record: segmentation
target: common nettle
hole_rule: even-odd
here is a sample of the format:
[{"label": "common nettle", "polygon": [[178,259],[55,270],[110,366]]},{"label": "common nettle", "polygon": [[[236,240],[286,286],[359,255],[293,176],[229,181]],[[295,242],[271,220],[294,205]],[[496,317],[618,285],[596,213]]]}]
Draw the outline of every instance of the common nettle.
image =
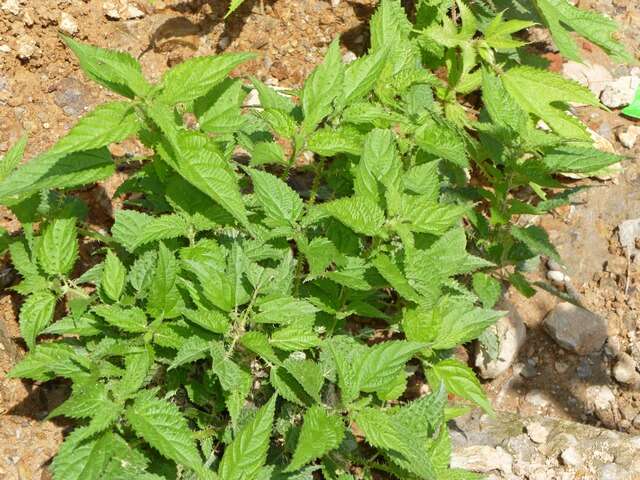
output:
[{"label": "common nettle", "polygon": [[[458,346],[477,339],[492,344],[488,329],[503,313],[493,310],[505,281],[529,294],[532,288],[518,269],[522,262],[540,255],[558,257],[542,228],[517,226],[514,217],[541,214],[570,200],[557,172],[589,173],[619,161],[617,156],[595,150],[584,125],[568,112],[570,102],[599,106],[589,90],[539,66],[544,62],[518,36],[535,21],[548,25],[561,52],[573,59],[579,54],[567,26],[622,60],[629,57],[611,35],[615,27],[608,19],[578,10],[563,0],[537,0],[517,8],[509,2],[424,0],[417,2],[413,23],[397,0],[383,0],[371,20],[371,47],[366,55],[345,66],[337,38],[301,88],[284,95],[256,79],[229,78],[233,69],[254,56],[245,52],[189,59],[168,71],[157,84],[148,83],[134,57],[64,39],[89,78],[124,97],[87,113],[54,147],[19,167],[26,142],[18,142],[0,164],[0,203],[9,207],[22,224],[22,235],[1,237],[22,280],[12,288],[24,297],[18,320],[28,353],[9,375],[42,382],[64,377],[72,382],[71,397],[49,414],[77,420],[52,463],[55,479],[370,479],[390,476],[402,479],[470,479],[478,476],[449,466],[451,446],[446,422],[475,404],[490,413],[492,409],[473,371],[453,354]],[[121,161],[131,174],[115,194],[126,199],[107,235],[90,229],[86,207],[73,190],[109,177]],[[106,146],[136,136],[153,154],[141,160],[113,159]],[[259,92],[260,108],[242,108],[249,89]],[[80,243],[91,246],[92,268],[79,258]],[[299,161],[305,151],[314,153],[312,162]],[[540,119],[549,126],[548,132],[535,127]]]}]

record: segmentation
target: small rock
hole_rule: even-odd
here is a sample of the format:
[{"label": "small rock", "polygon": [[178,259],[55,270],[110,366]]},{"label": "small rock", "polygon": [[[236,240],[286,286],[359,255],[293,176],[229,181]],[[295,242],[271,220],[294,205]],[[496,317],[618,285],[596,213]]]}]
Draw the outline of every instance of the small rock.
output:
[{"label": "small rock", "polygon": [[544,321],[544,328],[559,345],[580,355],[585,355],[601,348],[607,338],[607,324],[603,318],[587,310],[568,302],[561,302],[548,314]]},{"label": "small rock", "polygon": [[539,390],[535,389],[528,392],[525,397],[525,400],[532,405],[540,408],[544,408],[550,404],[550,400],[548,399],[546,394]]},{"label": "small rock", "polygon": [[640,127],[635,125],[631,125],[626,131],[622,131],[618,133],[618,138],[624,147],[630,149],[634,147],[638,138],[640,135]]},{"label": "small rock", "polygon": [[84,114],[89,106],[90,100],[89,94],[85,84],[72,77],[68,77],[61,80],[56,86],[54,97],[54,102],[63,110],[66,115],[73,117],[78,117]]},{"label": "small rock", "polygon": [[356,54],[349,50],[342,56],[343,63],[348,64],[354,62],[358,58]]},{"label": "small rock", "polygon": [[247,95],[244,100],[243,105],[245,107],[260,107],[261,105],[259,94],[259,93],[256,89],[252,89]]},{"label": "small rock", "polygon": [[229,46],[230,42],[230,38],[226,36],[224,36],[220,38],[218,42],[218,47],[220,50],[224,50]]},{"label": "small rock", "polygon": [[526,329],[522,320],[514,311],[512,313],[498,320],[494,325],[490,327],[498,337],[499,346],[496,358],[492,359],[486,347],[480,343],[477,344],[477,349],[475,361],[475,365],[478,369],[481,377],[487,379],[495,378],[506,371],[512,364],[516,358],[519,350],[526,338]]},{"label": "small rock", "polygon": [[542,444],[546,442],[550,432],[549,428],[545,427],[543,424],[536,422],[532,422],[526,426],[526,430],[529,437],[534,443]]},{"label": "small rock", "polygon": [[10,46],[6,44],[2,44],[1,46],[0,44],[0,53],[10,53],[11,51],[11,50]]},{"label": "small rock", "polygon": [[582,359],[576,369],[576,374],[580,379],[584,380],[590,378],[593,372],[592,373],[592,368],[587,359]]},{"label": "small rock", "polygon": [[23,35],[19,37],[17,45],[17,54],[19,59],[25,61],[29,60],[34,54],[36,50],[36,41],[28,35]]},{"label": "small rock", "polygon": [[560,373],[564,373],[569,369],[569,365],[567,363],[560,361],[556,361],[554,365],[557,372],[558,371]]},{"label": "small rock", "polygon": [[120,13],[116,4],[110,1],[106,1],[108,2],[104,2],[102,6],[105,13],[105,15],[108,19],[115,20],[119,20],[121,17]]},{"label": "small rock", "polygon": [[620,244],[626,251],[627,257],[636,256],[640,251],[636,246],[636,239],[640,238],[640,217],[635,219],[625,220],[618,225],[618,235]]},{"label": "small rock", "polygon": [[341,1],[342,0],[331,0],[331,4],[332,8],[336,8],[340,5]]},{"label": "small rock", "polygon": [[637,89],[640,84],[640,78],[635,76],[623,76],[608,84],[601,93],[601,100],[603,104],[610,108],[619,108],[627,105],[633,101]]},{"label": "small rock", "polygon": [[600,474],[598,478],[601,480],[620,480],[622,472],[619,472],[618,466],[613,463],[609,463],[602,466],[600,470]]},{"label": "small rock", "polygon": [[583,461],[582,455],[580,453],[575,447],[570,447],[566,449],[561,453],[561,459],[564,465],[566,465],[574,467],[578,467],[582,465]]},{"label": "small rock", "polygon": [[65,12],[63,12],[60,19],[59,26],[60,30],[70,35],[75,35],[78,31],[78,26],[73,16]]},{"label": "small rock", "polygon": [[568,78],[574,80],[587,87],[598,97],[609,83],[611,83],[614,79],[612,75],[606,68],[601,65],[597,65],[591,64],[588,60],[584,63],[580,63],[573,61],[569,61],[563,65],[563,75]]},{"label": "small rock", "polygon": [[134,5],[129,4],[126,8],[124,14],[125,18],[129,20],[139,19],[144,17],[145,15],[144,11],[138,8]]},{"label": "small rock", "polygon": [[614,378],[621,383],[633,385],[640,383],[640,375],[636,369],[636,362],[631,356],[625,353],[619,353],[618,360],[613,369]]},{"label": "small rock", "polygon": [[15,16],[19,16],[21,8],[18,0],[5,0],[0,8],[4,11],[10,13]]},{"label": "small rock", "polygon": [[549,270],[547,273],[547,278],[557,286],[564,286],[564,285],[566,281],[567,277],[562,271],[554,270]]},{"label": "small rock", "polygon": [[586,388],[586,398],[595,411],[605,411],[611,409],[615,404],[616,398],[612,389],[606,385],[592,385]]},{"label": "small rock", "polygon": [[500,446],[494,448],[486,445],[481,446],[470,446],[454,451],[451,458],[451,467],[463,469],[481,473],[487,473],[496,470],[506,473],[512,473],[513,457]]}]

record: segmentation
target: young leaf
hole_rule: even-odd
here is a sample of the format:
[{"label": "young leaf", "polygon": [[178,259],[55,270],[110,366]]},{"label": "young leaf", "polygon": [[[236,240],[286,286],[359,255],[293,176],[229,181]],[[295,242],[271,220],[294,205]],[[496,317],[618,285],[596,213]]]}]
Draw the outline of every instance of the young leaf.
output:
[{"label": "young leaf", "polygon": [[524,228],[515,226],[512,226],[510,231],[514,238],[522,242],[530,249],[533,254],[542,254],[551,258],[557,262],[561,262],[561,259],[555,247],[551,243],[545,230],[540,227],[534,226]]},{"label": "young leaf", "polygon": [[285,471],[294,471],[299,469],[309,462],[322,457],[331,450],[338,448],[344,437],[345,428],[341,418],[330,414],[322,406],[316,405],[306,411],[304,415],[302,428],[291,462]]},{"label": "young leaf", "polygon": [[319,365],[310,359],[296,360],[290,357],[283,362],[283,366],[296,380],[303,388],[304,390],[311,398],[320,403],[320,394],[324,381],[323,373]]},{"label": "young leaf", "polygon": [[463,136],[456,127],[445,120],[434,116],[428,116],[423,123],[416,131],[415,136],[415,143],[426,152],[449,161],[461,167],[468,167],[468,157]]},{"label": "young leaf", "polygon": [[106,256],[100,284],[103,291],[111,300],[118,301],[123,292],[126,281],[126,269],[115,253],[109,250]]},{"label": "young leaf", "polygon": [[35,292],[27,298],[20,309],[19,321],[21,334],[30,350],[34,348],[37,337],[52,320],[56,303],[56,297],[51,293],[47,291]]},{"label": "young leaf", "polygon": [[434,388],[442,382],[445,386],[448,392],[458,396],[472,401],[479,405],[486,413],[492,413],[493,411],[489,402],[482,388],[473,371],[468,367],[457,360],[453,359],[443,360],[432,366],[427,372],[427,377],[430,385]]},{"label": "young leaf", "polygon": [[58,376],[77,379],[83,375],[87,375],[90,364],[89,360],[75,351],[71,346],[61,343],[43,343],[38,345],[23,358],[7,375],[10,378],[26,378],[39,381],[47,381]]},{"label": "young leaf", "polygon": [[255,477],[260,469],[265,463],[273,424],[276,400],[277,396],[273,395],[267,404],[260,408],[253,419],[249,422],[245,426],[234,440],[225,450],[218,471],[219,480],[242,480]]},{"label": "young leaf", "polygon": [[369,93],[377,81],[381,72],[385,65],[387,57],[387,50],[381,49],[373,54],[369,54],[356,60],[348,66],[345,72],[344,83],[344,87],[341,100],[344,105],[348,105],[358,100]]},{"label": "young leaf", "polygon": [[160,84],[162,91],[158,99],[168,104],[174,104],[180,102],[187,102],[203,96],[224,79],[237,66],[255,57],[254,53],[227,53],[215,56],[194,57],[183,62],[174,67],[165,74]]},{"label": "young leaf", "polygon": [[85,439],[88,426],[74,430],[66,439],[52,462],[53,478],[68,480],[83,480],[100,478],[111,458],[113,447],[113,433],[105,432],[95,437]]},{"label": "young leaf", "polygon": [[63,40],[78,58],[81,68],[89,78],[111,90],[126,97],[132,98],[136,96],[145,97],[152,88],[143,77],[140,65],[132,56],[127,53],[104,49],[81,43],[69,37],[63,36]]},{"label": "young leaf", "polygon": [[115,240],[122,245],[130,252],[135,251],[138,247],[155,241],[181,237],[187,237],[189,233],[189,225],[181,215],[162,215],[157,217],[153,217],[144,213],[133,210],[118,210],[115,214],[115,222],[112,228],[112,234]]},{"label": "young leaf", "polygon": [[173,369],[184,364],[193,362],[202,359],[206,357],[210,347],[210,343],[206,340],[197,336],[192,336],[180,347],[169,367],[169,370]]},{"label": "young leaf", "polygon": [[196,470],[201,467],[202,461],[197,449],[187,422],[176,405],[155,397],[153,391],[147,391],[138,395],[135,401],[126,411],[126,417],[135,432],[166,458],[173,460],[192,469]]},{"label": "young leaf", "polygon": [[472,277],[472,284],[474,291],[481,301],[485,309],[486,308],[493,308],[500,298],[502,291],[502,287],[499,281],[487,274],[482,272],[475,272]]},{"label": "young leaf", "polygon": [[303,203],[298,193],[277,177],[269,173],[253,169],[248,169],[249,173],[251,177],[258,200],[265,213],[269,219],[273,220],[275,226],[287,226],[295,224],[299,219],[303,210]]},{"label": "young leaf", "polygon": [[306,80],[301,95],[301,103],[304,116],[303,128],[306,133],[311,133],[324,117],[330,114],[333,101],[340,92],[344,79],[344,66],[341,61],[339,41],[336,39],[330,45],[323,63],[318,66]]},{"label": "young leaf", "polygon": [[78,251],[76,223],[76,217],[71,218],[57,219],[47,225],[44,230],[37,248],[37,258],[38,262],[44,271],[50,275],[54,275],[63,276],[68,274],[73,267],[77,259]]},{"label": "young leaf", "polygon": [[147,301],[147,307],[150,314],[157,318],[171,318],[178,315],[183,304],[182,299],[176,285],[177,269],[178,269],[176,260],[172,252],[162,243],[160,243],[158,254],[158,259],[153,279],[150,285]]},{"label": "young leaf", "polygon": [[324,204],[322,207],[326,212],[356,232],[364,235],[386,237],[386,233],[382,228],[385,221],[384,212],[371,200],[365,197],[359,197],[346,197]]},{"label": "young leaf", "polygon": [[126,332],[133,333],[143,333],[147,331],[147,318],[143,310],[138,307],[125,308],[118,305],[108,305],[102,304],[94,307],[93,311],[108,323]]},{"label": "young leaf", "polygon": [[19,165],[23,158],[27,142],[27,138],[26,135],[20,138],[0,160],[0,183]]}]

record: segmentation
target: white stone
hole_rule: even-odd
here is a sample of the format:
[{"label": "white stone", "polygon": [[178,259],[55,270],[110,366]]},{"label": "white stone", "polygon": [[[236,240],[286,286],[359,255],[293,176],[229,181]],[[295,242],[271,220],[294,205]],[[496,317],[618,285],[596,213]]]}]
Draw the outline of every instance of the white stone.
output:
[{"label": "white stone", "polygon": [[618,360],[613,369],[614,378],[621,383],[634,385],[640,383],[640,375],[636,369],[636,363],[632,357],[625,353],[619,353]]},{"label": "white stone", "polygon": [[561,453],[561,457],[563,464],[574,467],[578,467],[582,465],[583,461],[582,455],[580,453],[576,448],[572,446],[566,449]]},{"label": "white stone", "polygon": [[11,52],[11,48],[10,46],[6,44],[2,44],[1,46],[0,44],[0,53],[9,53]]},{"label": "white stone", "polygon": [[35,52],[36,48],[36,41],[28,35],[22,35],[18,40],[17,47],[17,51],[18,57],[22,60],[28,60],[32,57]]},{"label": "white stone", "polygon": [[65,12],[63,12],[60,19],[59,26],[60,30],[70,35],[74,35],[79,31],[78,26],[73,16]]},{"label": "white stone", "polygon": [[547,278],[555,284],[560,286],[564,285],[566,280],[566,276],[562,271],[556,270],[549,270],[547,273]]},{"label": "white stone", "polygon": [[615,405],[616,399],[615,395],[611,388],[606,385],[592,385],[586,388],[585,397],[590,405],[596,410],[604,411],[609,409]]},{"label": "white stone", "polygon": [[252,89],[247,95],[244,100],[243,105],[245,107],[260,107],[261,105],[259,95],[259,91],[258,93],[257,89]]},{"label": "white stone", "polygon": [[508,315],[501,318],[490,328],[494,334],[498,335],[498,341],[499,347],[496,359],[491,358],[485,346],[478,342],[475,361],[475,366],[479,369],[479,373],[482,378],[489,379],[495,378],[508,370],[515,360],[519,350],[525,341],[526,335],[526,328],[521,318],[514,311]]},{"label": "white stone", "polygon": [[16,16],[18,16],[20,13],[21,8],[19,3],[18,0],[5,0],[2,4],[1,9]]},{"label": "white stone", "polygon": [[640,127],[635,125],[631,125],[628,129],[624,131],[620,131],[618,134],[618,138],[624,147],[630,149],[634,147],[638,138],[640,135]]},{"label": "white stone", "polygon": [[563,65],[563,75],[568,78],[588,87],[598,98],[608,84],[614,80],[612,75],[603,65],[593,64],[588,61],[581,63],[573,61],[569,61]]},{"label": "white stone", "polygon": [[230,38],[226,36],[224,36],[220,38],[218,42],[218,46],[220,50],[224,50],[229,46],[230,42]]},{"label": "white stone", "polygon": [[603,104],[610,108],[619,108],[627,105],[633,101],[637,89],[640,84],[640,77],[632,76],[623,76],[608,84],[602,92],[601,96],[601,100]]},{"label": "white stone", "polygon": [[118,7],[116,4],[110,1],[105,1],[102,6],[106,17],[113,20],[119,20],[121,17]]},{"label": "white stone", "polygon": [[529,437],[534,443],[542,444],[546,442],[550,432],[549,428],[538,422],[532,422],[526,426],[526,430]]},{"label": "white stone", "polygon": [[331,5],[333,8],[337,8],[340,5],[341,1],[342,0],[331,0]]},{"label": "white stone", "polygon": [[607,324],[605,319],[587,310],[568,302],[561,302],[548,314],[544,321],[544,328],[559,345],[580,355],[585,355],[596,351],[602,347],[607,338]]},{"label": "white stone", "polygon": [[492,447],[483,445],[481,446],[470,446],[454,451],[451,458],[451,467],[463,469],[481,473],[487,473],[496,470],[510,474],[512,471],[513,458],[509,453],[500,447]]},{"label": "white stone", "polygon": [[547,396],[544,392],[536,389],[535,389],[528,392],[525,397],[525,400],[532,405],[540,408],[544,408],[550,404],[550,401]]},{"label": "white stone", "polygon": [[143,18],[145,15],[144,11],[143,11],[134,5],[128,4],[124,12],[125,18],[130,20]]},{"label": "white stone", "polygon": [[357,55],[353,52],[349,50],[342,56],[342,58],[344,63],[347,64],[351,63],[357,60]]}]

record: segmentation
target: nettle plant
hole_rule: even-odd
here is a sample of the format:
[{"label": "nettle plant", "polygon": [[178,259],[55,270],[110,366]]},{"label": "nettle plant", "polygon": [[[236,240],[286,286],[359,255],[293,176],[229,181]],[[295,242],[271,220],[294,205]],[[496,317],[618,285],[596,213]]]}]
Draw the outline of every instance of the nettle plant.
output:
[{"label": "nettle plant", "polygon": [[[440,1],[419,1],[413,24],[398,1],[384,0],[371,20],[371,49],[352,64],[343,65],[337,39],[299,91],[280,92],[252,78],[249,83],[227,75],[252,54],[238,53],[190,59],[168,71],[157,85],[147,82],[133,57],[65,39],[87,76],[126,99],[98,106],[48,151],[19,167],[26,142],[16,145],[1,162],[0,203],[9,206],[23,226],[22,235],[2,238],[22,279],[13,289],[24,297],[18,320],[28,353],[9,375],[42,382],[60,378],[71,380],[71,397],[49,414],[78,420],[51,464],[56,479],[368,479],[392,476],[402,479],[471,479],[477,475],[449,467],[450,443],[446,422],[467,410],[466,400],[492,412],[474,372],[453,354],[458,346],[478,338],[496,347],[487,330],[503,313],[493,310],[505,280],[527,293],[532,289],[518,267],[535,256],[558,256],[540,227],[518,227],[513,220],[520,214],[537,215],[569,200],[557,172],[588,173],[619,161],[619,157],[595,150],[584,126],[568,112],[568,102],[599,105],[588,89],[538,67],[542,61],[515,35],[533,24],[529,20],[509,19],[510,10],[491,13],[487,4]],[[619,57],[625,55],[603,27],[610,22],[554,0],[535,1],[564,52],[573,55],[566,24]],[[118,165],[131,174],[115,194],[126,199],[108,233],[94,231],[86,221],[87,208],[73,189],[110,177]],[[136,136],[154,153],[144,158],[113,159],[106,146]],[[243,108],[244,98],[252,87],[259,93],[260,108]]]}]

